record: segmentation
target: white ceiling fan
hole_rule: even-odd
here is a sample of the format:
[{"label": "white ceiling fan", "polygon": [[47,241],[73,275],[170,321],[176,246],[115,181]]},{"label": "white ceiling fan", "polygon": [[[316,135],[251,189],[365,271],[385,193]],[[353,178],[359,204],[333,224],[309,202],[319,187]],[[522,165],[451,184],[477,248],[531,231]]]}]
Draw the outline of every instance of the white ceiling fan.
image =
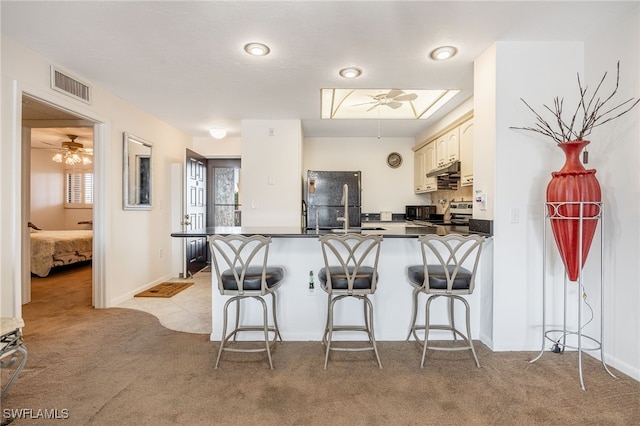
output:
[{"label": "white ceiling fan", "polygon": [[417,94],[413,93],[406,93],[400,89],[393,89],[388,92],[376,95],[369,95],[373,101],[352,105],[353,107],[372,104],[372,106],[366,110],[368,112],[379,106],[387,106],[393,109],[398,109],[403,105],[402,102],[411,101],[415,100],[417,98]]}]

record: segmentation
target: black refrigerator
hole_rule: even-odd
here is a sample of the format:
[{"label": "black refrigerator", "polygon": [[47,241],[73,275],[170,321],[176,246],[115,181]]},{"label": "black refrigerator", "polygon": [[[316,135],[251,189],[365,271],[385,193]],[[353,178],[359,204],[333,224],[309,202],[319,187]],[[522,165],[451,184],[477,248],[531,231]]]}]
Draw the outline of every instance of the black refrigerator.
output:
[{"label": "black refrigerator", "polygon": [[344,216],[344,207],[343,203],[344,185],[348,185],[348,203],[349,227],[361,227],[361,171],[324,171],[308,170],[305,186],[306,220],[306,229],[313,229],[342,228],[345,223],[337,219]]}]

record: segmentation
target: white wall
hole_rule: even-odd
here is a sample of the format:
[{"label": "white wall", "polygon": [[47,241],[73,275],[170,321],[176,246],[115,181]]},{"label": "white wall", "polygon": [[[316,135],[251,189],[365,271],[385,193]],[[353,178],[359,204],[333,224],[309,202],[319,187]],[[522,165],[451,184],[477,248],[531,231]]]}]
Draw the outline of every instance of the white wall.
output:
[{"label": "white wall", "polygon": [[[414,138],[350,138],[305,138],[303,169],[306,177],[306,170],[320,170],[339,171],[358,170],[362,171],[362,213],[378,213],[382,211],[390,211],[403,214],[407,204],[430,204],[430,195],[413,193],[413,170],[414,164],[412,147],[415,142]],[[403,164],[394,170],[386,165],[387,155],[392,152],[399,152],[403,158]]]},{"label": "white wall", "polygon": [[475,209],[474,217],[478,219],[494,220],[496,157],[496,102],[497,86],[496,57],[496,48],[494,44],[474,62],[474,140],[473,144],[474,178],[474,191],[479,191],[485,195],[486,201],[486,210]]},{"label": "white wall", "polygon": [[[103,146],[95,147],[94,168],[96,172],[96,189],[103,192],[97,195],[98,206],[103,206],[96,214],[102,221],[94,248],[104,253],[104,264],[98,266],[94,256],[94,274],[99,273],[106,284],[105,305],[111,306],[131,296],[140,289],[171,276],[171,260],[170,212],[167,204],[170,200],[169,169],[170,162],[184,162],[184,151],[192,139],[184,134],[94,85],[92,105],[87,105],[51,90],[49,83],[50,62],[46,58],[3,36],[2,41],[2,103],[1,108],[3,152],[0,174],[2,204],[0,208],[0,254],[1,310],[3,316],[20,315],[20,303],[22,232],[21,210],[22,198],[21,175],[22,171],[21,134],[20,123],[13,118],[20,116],[21,96],[23,92],[57,105],[83,116],[107,123],[100,129]],[[123,132],[130,132],[153,143],[153,211],[122,211],[122,172]],[[71,70],[67,71],[86,82]]]},{"label": "white wall", "polygon": [[[616,367],[640,380],[640,288],[637,279],[640,275],[640,151],[640,108],[636,107],[634,111],[600,128],[596,128],[590,137],[589,154],[589,168],[596,168],[606,209],[604,222],[606,249],[604,254],[605,272],[605,338],[607,358]],[[614,27],[598,28],[585,44],[585,74],[592,85],[607,71],[607,84],[602,93],[610,94],[615,77],[617,60],[621,63],[620,86],[617,97],[618,101],[640,97],[640,6],[634,13],[621,17]]]},{"label": "white wall", "polygon": [[[430,204],[430,196],[426,194],[413,194],[413,152],[411,148],[415,142],[414,138],[392,138],[386,137],[379,140],[375,138],[323,138],[305,137],[302,147],[303,154],[302,175],[305,178],[307,170],[361,170],[363,174],[363,212],[376,213],[383,211],[391,211],[395,213],[403,213],[406,204]],[[212,138],[195,138],[193,147],[195,151],[209,158],[239,158],[242,152],[247,152],[248,146],[243,132],[243,138],[226,138],[222,140],[216,140]],[[386,158],[390,152],[399,152],[403,158],[403,163],[398,169],[392,169],[386,165]],[[245,204],[243,208],[243,219],[249,206]],[[245,154],[242,158],[242,168],[246,167]],[[284,146],[277,153],[287,152]],[[282,155],[278,153],[277,159],[279,162]],[[302,200],[302,193],[300,193],[298,202]],[[246,190],[245,184],[242,190]]]},{"label": "white wall", "polygon": [[302,150],[302,130],[300,120],[242,120],[242,161],[240,183],[240,201],[242,205],[242,226],[301,226]]},{"label": "white wall", "polygon": [[37,226],[43,229],[50,230],[81,229],[91,229],[91,225],[77,224],[82,221],[91,221],[93,217],[92,208],[64,208],[64,176],[65,168],[64,164],[52,161],[52,151],[31,149],[31,184],[30,211],[29,220]]},{"label": "white wall", "polygon": [[63,164],[51,161],[52,151],[36,150],[31,149],[31,207],[29,220],[42,229],[54,230],[65,229],[64,188],[64,168]]},{"label": "white wall", "polygon": [[[638,95],[638,13],[617,21],[615,28],[602,28],[587,42],[498,42],[476,61],[475,117],[477,121],[475,140],[488,145],[481,155],[495,152],[495,175],[475,173],[475,184],[487,190],[494,217],[493,346],[494,350],[536,350],[540,348],[542,313],[541,289],[543,258],[542,235],[544,226],[543,207],[546,186],[551,172],[562,167],[564,156],[553,142],[539,135],[510,129],[511,126],[528,126],[534,123],[533,114],[519,101],[520,96],[537,109],[552,102],[555,96],[563,97],[574,106],[577,92],[576,72],[591,88],[596,85],[605,69],[613,77],[616,59],[622,59],[624,77],[621,81],[621,100]],[[589,168],[596,168],[603,190],[605,206],[605,324],[605,356],[608,363],[637,379],[640,378],[639,320],[637,307],[640,299],[637,283],[639,242],[638,220],[639,164],[639,114],[637,110],[591,135]],[[563,269],[551,235],[547,237],[547,273],[550,295],[547,300],[547,324],[556,327],[562,323],[562,285]],[[596,240],[585,269],[585,290],[596,313],[594,322],[584,332],[599,339],[599,241]],[[580,293],[574,285],[569,287],[569,300],[574,303]],[[511,223],[512,210],[519,212],[519,223]],[[495,81],[495,89],[478,81]],[[630,209],[624,199],[634,200]],[[549,64],[553,64],[554,72],[549,72]],[[569,321],[574,320],[576,315],[570,314]]]},{"label": "white wall", "polygon": [[[552,102],[554,96],[564,96],[567,100],[576,98],[576,72],[582,72],[583,44],[579,42],[498,42],[496,49],[496,142],[494,214],[494,254],[496,261],[494,272],[494,348],[498,350],[531,349],[540,346],[542,256],[543,212],[546,187],[551,177],[550,173],[561,168],[565,157],[553,141],[527,133],[510,129],[511,126],[529,126],[535,118],[518,99],[523,98],[531,105],[539,106]],[[560,309],[549,309],[548,313],[551,323],[562,318]],[[510,212],[517,209],[520,219],[518,223],[512,223]],[[553,63],[557,70],[567,71],[548,73],[549,62]],[[555,276],[562,276],[562,269],[556,268]]]},{"label": "white wall", "polygon": [[[414,194],[413,189],[413,154],[414,138],[348,138],[334,137],[328,138],[306,137],[303,142],[302,179],[306,176],[306,170],[359,170],[363,172],[363,207],[362,212],[375,213],[382,211],[389,211],[402,214],[406,204],[429,204],[431,199],[429,194]],[[226,138],[222,140],[216,140],[212,138],[195,138],[193,147],[195,151],[209,158],[233,158],[242,157],[242,168],[246,167],[246,155],[241,156],[242,152],[247,152],[248,143],[244,131],[242,138]],[[386,165],[386,158],[390,152],[399,152],[403,158],[403,164],[394,170]],[[246,216],[245,212],[250,209],[250,204],[243,204],[243,220]],[[288,152],[284,146],[276,153]],[[278,154],[276,160],[280,162],[282,155]],[[246,185],[243,185],[242,191],[246,191]],[[302,198],[302,193],[300,193],[298,203]]]}]

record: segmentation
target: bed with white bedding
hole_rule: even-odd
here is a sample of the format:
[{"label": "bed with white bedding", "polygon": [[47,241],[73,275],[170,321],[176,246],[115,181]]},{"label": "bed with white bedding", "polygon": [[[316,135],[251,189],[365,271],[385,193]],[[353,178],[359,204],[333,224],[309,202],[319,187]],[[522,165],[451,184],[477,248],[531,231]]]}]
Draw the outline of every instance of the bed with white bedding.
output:
[{"label": "bed with white bedding", "polygon": [[92,259],[92,230],[57,230],[53,231],[32,229],[30,234],[31,238],[31,272],[40,277],[46,277],[52,268],[90,260]]}]

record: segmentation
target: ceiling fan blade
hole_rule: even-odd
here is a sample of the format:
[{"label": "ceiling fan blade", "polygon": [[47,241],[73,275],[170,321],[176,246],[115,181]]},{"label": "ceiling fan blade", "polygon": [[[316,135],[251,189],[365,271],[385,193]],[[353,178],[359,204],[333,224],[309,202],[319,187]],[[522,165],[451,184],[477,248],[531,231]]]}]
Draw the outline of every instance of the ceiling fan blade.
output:
[{"label": "ceiling fan blade", "polygon": [[416,99],[418,95],[414,94],[404,94],[406,95],[395,96],[397,97],[393,98],[394,101],[412,101]]},{"label": "ceiling fan blade", "polygon": [[393,109],[397,109],[401,107],[403,103],[392,101],[385,104]]},{"label": "ceiling fan blade", "polygon": [[372,102],[368,102],[356,104],[350,105],[353,107],[355,107],[365,105],[376,104],[379,102],[377,101],[370,101]]},{"label": "ceiling fan blade", "polygon": [[390,99],[392,99],[404,94],[404,91],[399,89],[394,89],[390,91],[385,95],[385,98]]},{"label": "ceiling fan blade", "polygon": [[381,104],[377,103],[376,104],[367,109],[367,113],[368,112],[372,110]]}]

